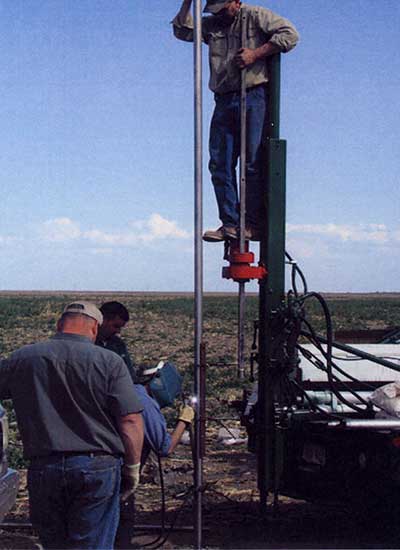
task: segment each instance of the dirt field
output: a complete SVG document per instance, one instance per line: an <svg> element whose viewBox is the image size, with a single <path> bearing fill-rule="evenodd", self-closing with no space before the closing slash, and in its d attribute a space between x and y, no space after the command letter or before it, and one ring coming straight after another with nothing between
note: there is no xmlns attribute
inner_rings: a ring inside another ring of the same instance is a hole
<svg viewBox="0 0 400 550"><path fill-rule="evenodd" d="M359 523L356 517L343 508L309 503L280 496L278 509L274 511L271 503L268 518L262 519L259 514L255 474L256 470L255 457L248 453L245 444L234 447L222 447L216 443L216 430L211 430L208 439L208 453L204 465L206 489L203 499L204 521L204 548L266 549L277 548L337 549L364 548L400 548L400 541L385 525ZM156 540L160 532L143 532L143 525L161 524L159 483L157 465L152 463L147 468L137 495L136 506L137 511L134 519L123 520L118 548L140 548ZM189 447L180 446L176 456L163 461L164 480L166 485L166 524L175 523L177 529L193 527L193 511L190 490L192 483L192 472ZM0 549L34 549L37 539L30 529L17 530L3 529L0 533ZM178 531L171 533L162 548L195 548L195 536L192 530ZM22 482L17 507L6 520L27 522L29 517L24 474L22 470Z"/></svg>
<svg viewBox="0 0 400 550"><path fill-rule="evenodd" d="M400 548L400 541L388 526L375 522L361 523L354 513L346 509L280 497L278 511L271 507L266 519L259 516L255 456L249 453L245 444L228 447L216 441L221 420L231 428L240 426L228 402L241 396L243 384L237 380L235 371L236 343L236 298L232 296L209 296L205 298L204 337L208 344L207 405L207 455L204 461L204 548ZM0 352L2 357L21 345L48 337L53 332L55 320L65 304L78 296L99 303L112 299L124 301L133 315L123 335L137 363L153 364L161 358L170 358L186 375L186 388L190 392L193 357L193 302L188 295L64 293L0 293ZM189 446L181 445L174 457L162 461L166 490L166 524L174 523L180 530L172 532L163 548L188 548L194 545L192 493L193 473ZM328 295L336 328L362 328L400 325L400 294L376 294L368 296ZM120 540L123 548L141 548L157 538L158 532L144 534L136 526L161 523L159 481L156 466L150 463L146 469L137 497L135 520L127 520ZM15 465L21 468L21 488L16 507L6 521L27 523L29 519L24 473L16 427L11 414L11 457ZM29 528L17 529L0 529L0 549L34 549L35 537ZM249 355L253 329L252 322L257 316L257 298L249 297L246 331L246 348ZM310 313L317 326L322 320L316 309ZM175 413L171 409L167 414L172 426ZM131 537L132 526L136 524L135 537Z"/></svg>

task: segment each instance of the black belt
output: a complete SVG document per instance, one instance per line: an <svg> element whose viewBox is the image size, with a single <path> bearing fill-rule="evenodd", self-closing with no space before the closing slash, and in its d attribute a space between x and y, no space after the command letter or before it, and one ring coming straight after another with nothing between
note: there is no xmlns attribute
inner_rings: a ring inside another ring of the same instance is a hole
<svg viewBox="0 0 400 550"><path fill-rule="evenodd" d="M92 458L98 456L112 456L116 458L120 458L120 455L118 454L109 453L104 451L55 451L45 455L41 455L30 457L30 460L44 459L52 457L57 458L69 457L78 456L87 456Z"/></svg>
<svg viewBox="0 0 400 550"><path fill-rule="evenodd" d="M233 90L231 91L221 93L215 92L214 93L214 94L217 98L226 96L230 95L239 94L241 93L241 90ZM262 87L266 87L268 86L268 82L264 82L266 83L262 83L249 87L246 88L246 92L249 92L257 88Z"/></svg>
<svg viewBox="0 0 400 550"><path fill-rule="evenodd" d="M67 457L74 456L88 456L92 457L97 456L113 456L117 457L118 455L110 453L103 451L66 451L68 452L63 451L61 452L57 452L51 453L50 457L51 456L63 456Z"/></svg>

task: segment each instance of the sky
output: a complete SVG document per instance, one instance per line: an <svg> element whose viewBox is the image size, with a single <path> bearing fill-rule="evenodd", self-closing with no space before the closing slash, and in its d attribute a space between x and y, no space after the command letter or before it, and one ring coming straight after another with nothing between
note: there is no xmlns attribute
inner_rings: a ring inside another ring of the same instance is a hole
<svg viewBox="0 0 400 550"><path fill-rule="evenodd" d="M194 286L193 46L173 38L170 22L179 8L180 1L150 0L0 0L0 182L2 191L0 207L0 290L192 291ZM335 292L371 292L400 291L400 202L399 198L400 150L400 2L396 0L261 0L257 3L291 19L302 36L297 48L282 57L281 137L287 140L287 250L301 266L311 290ZM203 48L204 185L204 230L219 226L214 195L207 168L207 139L214 98L208 88L207 46ZM237 284L221 279L223 245L204 243L204 290L209 291L236 291ZM254 282L248 290L258 289Z"/></svg>

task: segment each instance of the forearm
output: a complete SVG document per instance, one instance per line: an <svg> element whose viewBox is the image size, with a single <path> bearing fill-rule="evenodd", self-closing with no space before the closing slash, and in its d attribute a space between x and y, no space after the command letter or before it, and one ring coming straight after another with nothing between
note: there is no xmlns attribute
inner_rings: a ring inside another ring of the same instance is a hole
<svg viewBox="0 0 400 550"><path fill-rule="evenodd" d="M171 435L171 441L170 446L168 450L168 455L172 453L175 449L181 439L183 434L187 427L187 423L183 422L185 421L178 420L178 421L174 430L172 434Z"/></svg>
<svg viewBox="0 0 400 550"><path fill-rule="evenodd" d="M175 17L172 22L173 26L173 30L175 37L181 40L188 42L193 42L193 32L194 25L193 18L191 12L191 8L192 0L184 0L178 13Z"/></svg>
<svg viewBox="0 0 400 550"><path fill-rule="evenodd" d="M236 62L239 68L243 69L244 68L249 67L259 60L261 60L273 55L281 51L280 47L273 43L268 42L257 48L253 49L247 48L241 48L235 57Z"/></svg>
<svg viewBox="0 0 400 550"><path fill-rule="evenodd" d="M192 0L183 0L181 7L177 15L178 22L184 25L187 20L188 16L190 13L191 6L192 4Z"/></svg>
<svg viewBox="0 0 400 550"><path fill-rule="evenodd" d="M119 432L124 446L125 452L124 460L126 464L136 464L140 463L143 445L144 435L144 429L142 415L139 413L134 413L119 418L118 423Z"/></svg>
<svg viewBox="0 0 400 550"><path fill-rule="evenodd" d="M266 58L280 52L281 51L279 47L275 44L270 42L268 42L263 45L253 50L255 57L255 61Z"/></svg>

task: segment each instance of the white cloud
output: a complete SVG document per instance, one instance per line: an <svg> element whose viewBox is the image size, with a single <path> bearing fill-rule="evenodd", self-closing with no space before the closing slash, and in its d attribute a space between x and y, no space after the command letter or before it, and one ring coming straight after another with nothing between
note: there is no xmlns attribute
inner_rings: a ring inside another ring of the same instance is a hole
<svg viewBox="0 0 400 550"><path fill-rule="evenodd" d="M178 227L177 223L166 219L159 214L152 214L148 220L136 221L131 223L128 229L114 232L108 232L98 228L83 231L78 223L66 217L57 218L49 220L43 223L40 229L40 235L44 240L52 242L62 242L71 241L79 239L88 241L91 244L101 248L103 253L105 248L133 246L138 243L150 242L168 238L173 239L186 239L190 236L188 232Z"/></svg>
<svg viewBox="0 0 400 550"><path fill-rule="evenodd" d="M86 231L83 235L83 237L91 242L91 243L103 246L113 247L116 246L130 246L138 242L139 238L137 234L126 232L128 233L109 233L99 230L92 230Z"/></svg>
<svg viewBox="0 0 400 550"><path fill-rule="evenodd" d="M99 248L95 247L97 248L90 248L89 251L92 254L97 256L98 255L102 256L102 255L106 256L112 253L112 249L110 248Z"/></svg>
<svg viewBox="0 0 400 550"><path fill-rule="evenodd" d="M342 241L363 242L368 242L380 244L384 244L395 237L395 232L390 232L384 224L342 224L344 225L329 223L331 224L287 224L287 230L288 234L301 234L316 235L337 238Z"/></svg>
<svg viewBox="0 0 400 550"><path fill-rule="evenodd" d="M174 221L170 221L164 218L158 214L152 214L149 219L148 224L150 231L151 235L155 238L164 238L168 237L177 238L188 238L189 234L184 230L180 229Z"/></svg>
<svg viewBox="0 0 400 550"><path fill-rule="evenodd" d="M317 254L320 258L323 257L325 258L330 256L329 248L326 243L324 243L322 239L308 239L293 237L288 237L286 244L286 249L290 252L295 250L296 257L307 258L311 258Z"/></svg>
<svg viewBox="0 0 400 550"><path fill-rule="evenodd" d="M400 229L399 231L395 231L393 234L393 239L396 241L400 242Z"/></svg>
<svg viewBox="0 0 400 550"><path fill-rule="evenodd" d="M22 241L21 237L11 236L1 236L0 234L0 245L4 245L13 244L13 245Z"/></svg>
<svg viewBox="0 0 400 550"><path fill-rule="evenodd" d="M55 242L63 242L79 238L82 234L78 223L66 217L58 218L48 220L42 224L40 233L43 238L48 241Z"/></svg>

